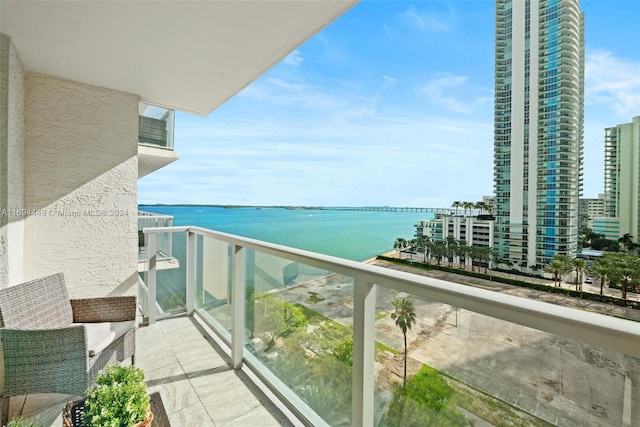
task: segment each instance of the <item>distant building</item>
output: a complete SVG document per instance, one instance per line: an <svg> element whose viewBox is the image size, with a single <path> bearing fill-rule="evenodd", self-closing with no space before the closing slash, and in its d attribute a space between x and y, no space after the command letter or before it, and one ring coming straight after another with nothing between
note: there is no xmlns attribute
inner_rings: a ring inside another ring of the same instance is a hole
<svg viewBox="0 0 640 427"><path fill-rule="evenodd" d="M494 234L494 221L488 214L485 219L479 219L475 216L449 215L439 214L435 219L427 221L419 221L415 226L416 230L415 237L419 238L426 235L432 240L446 240L447 237L453 237L458 240L464 240L468 246L475 246L492 247ZM466 263L470 265L470 261Z"/></svg>
<svg viewBox="0 0 640 427"><path fill-rule="evenodd" d="M579 202L579 229L581 234L585 227L592 229L594 228L594 218L606 216L606 199L604 194L599 194L598 198L582 198Z"/></svg>
<svg viewBox="0 0 640 427"><path fill-rule="evenodd" d="M605 211L602 216L594 218L594 232L605 235L607 239L616 240L627 233L633 236L637 243L640 233L640 116L635 116L630 123L622 124L605 129L605 139L604 148L605 152L604 171Z"/></svg>
<svg viewBox="0 0 640 427"><path fill-rule="evenodd" d="M578 202L582 184L582 168L584 113L584 15L579 9L579 0L544 0L532 1L496 0L495 49L494 155L494 175L496 232L496 247L499 258L521 265L545 266L557 253L575 257L578 244Z"/></svg>

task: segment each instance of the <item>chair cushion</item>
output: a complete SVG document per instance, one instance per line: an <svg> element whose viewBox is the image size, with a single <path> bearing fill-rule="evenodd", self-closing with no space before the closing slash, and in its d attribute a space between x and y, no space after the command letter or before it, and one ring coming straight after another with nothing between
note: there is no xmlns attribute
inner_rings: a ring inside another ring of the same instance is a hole
<svg viewBox="0 0 640 427"><path fill-rule="evenodd" d="M135 320L129 321L113 322L91 323L75 323L85 326L87 333L87 348L91 357L98 354L108 347L113 342L129 331L133 329L135 324Z"/></svg>

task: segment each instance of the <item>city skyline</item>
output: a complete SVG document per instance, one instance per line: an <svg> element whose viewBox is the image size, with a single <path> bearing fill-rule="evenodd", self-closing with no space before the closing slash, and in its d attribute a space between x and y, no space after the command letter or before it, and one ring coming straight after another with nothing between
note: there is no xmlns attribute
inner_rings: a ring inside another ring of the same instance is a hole
<svg viewBox="0 0 640 427"><path fill-rule="evenodd" d="M176 114L176 148L182 159L140 180L139 203L183 203L269 205L382 205L448 207L455 200L476 201L493 194L493 145L494 1L363 2L304 44L233 99L205 118L181 113ZM596 197L603 189L604 128L628 121L640 112L640 30L634 20L640 11L640 4L630 1L581 1L586 20L585 151L583 197Z"/></svg>

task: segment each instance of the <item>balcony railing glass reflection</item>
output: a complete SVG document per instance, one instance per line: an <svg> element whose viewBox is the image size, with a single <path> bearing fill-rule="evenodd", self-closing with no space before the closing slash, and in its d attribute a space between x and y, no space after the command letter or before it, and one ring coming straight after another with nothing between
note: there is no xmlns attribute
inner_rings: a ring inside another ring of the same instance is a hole
<svg viewBox="0 0 640 427"><path fill-rule="evenodd" d="M173 150L174 128L174 110L144 103L139 103L139 144L147 145L155 147Z"/></svg>
<svg viewBox="0 0 640 427"><path fill-rule="evenodd" d="M508 420L514 425L640 425L638 384L640 380L640 329L637 323L359 263L193 227L145 230L150 247L155 245L155 235L170 232L183 236L186 248L182 284L173 286L172 291L184 292L184 309L210 325L229 347L234 369L246 364L300 418L313 425L399 425L469 425L471 419L483 418L490 422ZM402 383L403 335L393 320L393 301L404 297L412 301L416 312L416 323L408 333L409 381L406 395L399 393L398 384ZM148 273L149 297L148 315L151 322L156 320L166 281L150 256ZM433 395L440 397L432 402L424 397Z"/></svg>
<svg viewBox="0 0 640 427"><path fill-rule="evenodd" d="M138 230L139 252L139 262L144 263L148 257L145 241L145 236L143 232L143 228L158 227L173 227L173 216L169 215L165 215L142 211L138 211ZM168 261L172 259L173 245L172 233L164 233L157 236L157 246L156 246L158 261Z"/></svg>

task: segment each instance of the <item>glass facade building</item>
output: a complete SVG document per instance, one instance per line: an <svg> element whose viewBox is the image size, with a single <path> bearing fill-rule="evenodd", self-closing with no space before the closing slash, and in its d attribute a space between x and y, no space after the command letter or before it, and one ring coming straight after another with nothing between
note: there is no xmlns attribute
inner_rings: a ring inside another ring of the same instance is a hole
<svg viewBox="0 0 640 427"><path fill-rule="evenodd" d="M640 235L640 116L635 116L630 123L620 124L614 127L605 128L604 151L604 190L605 208L602 216L597 218L598 232L605 235L608 239L616 240L626 234L630 234L635 243Z"/></svg>
<svg viewBox="0 0 640 427"><path fill-rule="evenodd" d="M555 254L576 255L578 240L578 207L582 183L584 85L584 16L579 9L579 0L496 0L494 151L494 180L496 223L495 227L496 248L501 259L526 267L546 265Z"/></svg>

